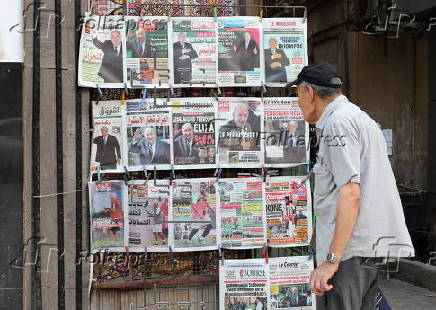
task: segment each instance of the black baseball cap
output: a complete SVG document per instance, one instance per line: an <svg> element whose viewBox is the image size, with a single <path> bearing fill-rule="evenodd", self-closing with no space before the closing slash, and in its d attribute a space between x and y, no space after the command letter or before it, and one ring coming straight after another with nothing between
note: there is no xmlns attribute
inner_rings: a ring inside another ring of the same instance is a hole
<svg viewBox="0 0 436 310"><path fill-rule="evenodd" d="M304 81L314 85L327 87L334 88L338 88L342 87L342 82L341 75L336 71L335 67L328 63L320 63L322 64L309 65L304 67L298 75L297 79L287 84L285 88L289 88L297 86Z"/></svg>

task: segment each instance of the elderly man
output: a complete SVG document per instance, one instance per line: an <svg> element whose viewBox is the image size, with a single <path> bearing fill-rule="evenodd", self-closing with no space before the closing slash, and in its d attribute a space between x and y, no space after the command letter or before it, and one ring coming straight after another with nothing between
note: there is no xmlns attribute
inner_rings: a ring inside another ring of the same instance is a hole
<svg viewBox="0 0 436 310"><path fill-rule="evenodd" d="M305 146L304 125L304 121L298 121L292 120L287 123L287 130L281 131L281 137L283 141L283 147L284 155L286 162L295 163L304 163L306 160L306 150ZM303 128L302 133L304 134L299 134L299 129L300 125Z"/></svg>
<svg viewBox="0 0 436 310"><path fill-rule="evenodd" d="M178 41L173 44L173 51L174 73L174 83L177 84L187 83L191 82L192 76L192 59L198 58L198 54L194 49L191 43L186 42L186 32L179 32L178 37Z"/></svg>
<svg viewBox="0 0 436 310"><path fill-rule="evenodd" d="M104 126L100 128L101 132L101 136L98 136L93 139L93 143L97 145L96 152L95 161L99 163L102 170L108 170L117 168L117 164L121 164L121 149L118 140L115 136L109 134L109 128Z"/></svg>
<svg viewBox="0 0 436 310"><path fill-rule="evenodd" d="M175 164L183 164L196 162L199 160L198 155L199 157L197 146L194 140L194 131L191 123L184 123L181 128L182 134L175 138L173 143L174 148Z"/></svg>
<svg viewBox="0 0 436 310"><path fill-rule="evenodd" d="M99 41L95 35L93 38L93 43L97 48L101 49L103 53L103 57L101 62L101 66L98 74L104 81L104 83L123 83L123 60L122 49L121 34L119 30L112 30L111 35L111 40L106 40L103 42Z"/></svg>
<svg viewBox="0 0 436 310"><path fill-rule="evenodd" d="M165 142L156 138L156 131L154 127L146 127L143 134L139 127L135 132L129 151L131 153L139 153L140 163L141 165L160 164L170 164L170 146Z"/></svg>
<svg viewBox="0 0 436 310"><path fill-rule="evenodd" d="M272 37L268 40L269 48L264 50L265 68L265 76L267 82L273 82L284 83L288 82L286 71L285 67L290 65L289 59L283 50L277 47L277 38Z"/></svg>
<svg viewBox="0 0 436 310"><path fill-rule="evenodd" d="M259 67L260 52L258 46L256 42L252 37L251 33L247 30L244 34L243 40L240 41L238 45L233 47L236 55L235 62L237 62L235 71L253 71L254 69Z"/></svg>
<svg viewBox="0 0 436 310"><path fill-rule="evenodd" d="M319 64L304 67L292 85L297 86L298 102L306 121L316 125L319 147L316 164L313 170L315 175L314 204L316 219L316 251L317 267L312 273L310 283L311 290L318 296L322 296L317 304L329 310L342 310L375 309L378 270L376 265L387 257L411 256L414 252L410 237L406 227L403 211L394 176L388 159L386 144L378 124L357 106L348 101L341 91L342 81L334 67L328 64Z"/></svg>
<svg viewBox="0 0 436 310"><path fill-rule="evenodd" d="M152 58L150 41L146 39L146 33L145 29L141 28L139 28L136 32L135 37L127 41L127 56L130 58Z"/></svg>

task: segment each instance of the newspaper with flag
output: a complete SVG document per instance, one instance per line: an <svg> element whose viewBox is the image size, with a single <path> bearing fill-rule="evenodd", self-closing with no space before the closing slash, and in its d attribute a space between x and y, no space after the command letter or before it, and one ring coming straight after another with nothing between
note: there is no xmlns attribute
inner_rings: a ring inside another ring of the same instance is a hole
<svg viewBox="0 0 436 310"><path fill-rule="evenodd" d="M289 167L304 164L306 164L309 158L309 125L305 121L302 113L298 105L298 99L294 97L269 97L263 99L264 123L264 135L262 140L264 147L264 161L266 167Z"/></svg>
<svg viewBox="0 0 436 310"><path fill-rule="evenodd" d="M240 16L236 17L218 17L218 61L217 84L220 86L260 86L262 81L261 70L262 53L261 52L262 45L261 26L258 17L250 16Z"/></svg>
<svg viewBox="0 0 436 310"><path fill-rule="evenodd" d="M227 179L219 179L217 185L218 196L219 232L219 244L221 248L238 249L260 248L266 246L266 226L264 202L264 186L261 178L229 178Z"/></svg>
<svg viewBox="0 0 436 310"><path fill-rule="evenodd" d="M170 211L172 215L173 224L170 235L171 244L173 244L173 250L185 252L192 251L201 251L217 249L216 196L215 189L215 178L201 178L199 179L177 179L172 181L172 188L173 196Z"/></svg>
<svg viewBox="0 0 436 310"><path fill-rule="evenodd" d="M291 176L281 176L277 177L267 177L265 186L266 218L268 246L273 247L287 247L308 245L312 235L312 208L309 181L305 181L305 177Z"/></svg>
<svg viewBox="0 0 436 310"><path fill-rule="evenodd" d="M307 47L307 21L303 18L265 18L262 23L263 31L263 55L264 60L262 64L263 79L268 86L272 86L281 87L294 80L303 67L308 64Z"/></svg>
<svg viewBox="0 0 436 310"><path fill-rule="evenodd" d="M170 180L134 180L128 182L128 205L126 225L128 228L128 233L125 237L125 243L131 251L141 252L145 251L153 252L168 251L169 213L169 207L171 196Z"/></svg>

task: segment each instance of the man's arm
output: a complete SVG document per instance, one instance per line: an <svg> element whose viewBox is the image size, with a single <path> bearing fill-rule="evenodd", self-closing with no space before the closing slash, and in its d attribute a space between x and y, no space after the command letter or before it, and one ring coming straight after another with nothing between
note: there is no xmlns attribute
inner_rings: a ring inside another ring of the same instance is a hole
<svg viewBox="0 0 436 310"><path fill-rule="evenodd" d="M93 40L93 44L98 48L102 50L103 50L104 46L104 42L102 42L96 37L94 37Z"/></svg>
<svg viewBox="0 0 436 310"><path fill-rule="evenodd" d="M115 146L117 154L117 160L120 160L121 158L120 144L119 143L116 137L114 137Z"/></svg>
<svg viewBox="0 0 436 310"><path fill-rule="evenodd" d="M194 49L192 45L193 44L189 44L191 50L188 54L188 56L192 59L198 58L198 54L197 53Z"/></svg>

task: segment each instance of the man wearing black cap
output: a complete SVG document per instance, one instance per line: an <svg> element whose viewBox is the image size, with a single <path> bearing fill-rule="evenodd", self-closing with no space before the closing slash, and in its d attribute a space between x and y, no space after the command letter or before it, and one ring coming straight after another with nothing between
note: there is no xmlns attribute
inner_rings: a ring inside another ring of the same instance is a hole
<svg viewBox="0 0 436 310"><path fill-rule="evenodd" d="M298 102L306 121L316 126L319 149L317 156L317 162L313 169L315 175L314 206L316 217L316 253L317 267L312 273L310 283L311 290L320 298L317 302L318 309L338 310L375 309L378 270L375 263L390 258L407 257L415 255L405 223L403 211L394 176L388 159L386 143L382 133L376 122L358 107L350 102L341 92L342 82L334 67L328 64L319 64L304 67L296 80L288 85L295 87L298 95Z"/></svg>

